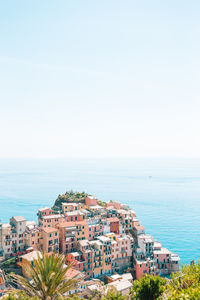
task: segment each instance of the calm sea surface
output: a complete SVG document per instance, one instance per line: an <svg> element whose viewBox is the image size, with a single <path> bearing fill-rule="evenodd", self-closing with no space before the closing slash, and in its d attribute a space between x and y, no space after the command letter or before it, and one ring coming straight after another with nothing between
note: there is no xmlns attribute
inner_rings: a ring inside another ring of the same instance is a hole
<svg viewBox="0 0 200 300"><path fill-rule="evenodd" d="M3 222L7 222L12 215L23 215L28 219L36 219L36 215L37 209L43 206L51 206L59 193L63 193L67 190L84 191L96 195L99 199L107 201L110 200L120 201L127 204L136 212L137 216L141 222L146 228L146 232L150 233L166 247L180 255L182 263L188 263L193 259L197 260L200 256L200 160L184 159L102 159L96 160L67 159L63 160L0 160L0 218Z"/></svg>

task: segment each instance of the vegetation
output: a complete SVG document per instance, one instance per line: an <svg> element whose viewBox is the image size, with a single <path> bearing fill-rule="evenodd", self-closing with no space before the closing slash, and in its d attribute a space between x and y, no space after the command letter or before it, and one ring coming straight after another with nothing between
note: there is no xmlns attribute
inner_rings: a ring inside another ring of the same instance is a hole
<svg viewBox="0 0 200 300"><path fill-rule="evenodd" d="M11 257L13 258L10 258L2 262L0 265L1 269L3 267L4 268L15 265L16 261L16 257Z"/></svg>
<svg viewBox="0 0 200 300"><path fill-rule="evenodd" d="M14 292L10 293L6 296L3 297L2 300L39 300L39 298L37 297L30 297L26 295L23 291L19 291L21 292Z"/></svg>
<svg viewBox="0 0 200 300"><path fill-rule="evenodd" d="M98 201L98 205L103 206L101 207L105 207L106 206L106 202L99 200Z"/></svg>
<svg viewBox="0 0 200 300"><path fill-rule="evenodd" d="M134 281L132 290L131 290L130 295L123 296L115 290L113 289L106 291L103 286L101 292L96 291L87 299L100 300L126 300L130 299L135 300L200 300L200 262L189 266L183 266L180 272L173 274L171 279L165 279L159 276L147 275L143 276L141 279ZM56 254L50 256L43 254L42 259L38 258L38 260L34 261L34 265L24 266L29 273L31 280L31 282L24 278L16 275L14 276L17 281L22 287L24 292L12 293L2 299L5 300L29 300L27 299L35 300L40 299L47 300L57 300L61 299L70 300L80 300L81 298L76 295L68 296L64 299L63 294L76 286L79 281L75 278L68 280L65 279L65 275L67 271L71 266L69 266L65 269L63 269L65 259L63 256Z"/></svg>
<svg viewBox="0 0 200 300"><path fill-rule="evenodd" d="M49 254L43 254L41 259L38 255L38 259L34 260L34 264L21 264L22 267L26 272L30 280L18 275L12 275L15 280L14 282L20 285L23 291L9 294L10 295L4 297L3 300L29 300L27 299L35 300L39 299L46 300L58 300L62 299L69 300L80 300L79 296L77 295L68 296L64 298L64 295L70 290L75 288L80 281L75 277L70 280L66 280L66 273L72 265L65 267L65 260L64 256L57 254L47 255ZM130 299L135 300L200 300L200 262L187 266L183 266L179 272L172 274L171 279L166 279L160 276L146 275L140 279L133 282L133 286L129 296L123 296L115 290L107 290L104 285L100 291L96 291L87 299L96 300L126 300Z"/></svg>
<svg viewBox="0 0 200 300"><path fill-rule="evenodd" d="M58 195L57 199L56 199L53 207L52 208L52 209L57 210L61 210L62 206L62 203L69 202L74 202L84 203L85 199L85 198L88 194L84 192L80 193L78 192L74 192L71 190L72 191L67 191L66 193L62 195Z"/></svg>
<svg viewBox="0 0 200 300"><path fill-rule="evenodd" d="M179 300L177 299L186 300L199 300L200 298L200 261L199 263L188 266L183 266L183 267L180 272L178 272L174 274L172 274L172 278L167 285L166 288L165 292L163 296L163 299L172 300Z"/></svg>
<svg viewBox="0 0 200 300"><path fill-rule="evenodd" d="M160 276L146 275L141 278L141 279L134 281L133 285L132 294L132 299L139 300L153 300L157 299L161 296L164 291L164 287L166 283L166 280Z"/></svg>
<svg viewBox="0 0 200 300"><path fill-rule="evenodd" d="M142 300L146 300L150 299L154 300L158 299L163 300L200 300L200 262L196 263L198 264L194 264L187 266L183 266L180 272L173 273L170 280L166 280L158 276L154 276L148 275L145 276L139 280L134 282L133 285L132 295L132 299Z"/></svg>
<svg viewBox="0 0 200 300"><path fill-rule="evenodd" d="M32 297L37 297L43 300L55 300L62 299L63 295L72 289L75 288L79 281L75 275L72 279L67 280L66 275L67 271L73 266L71 265L65 266L65 256L58 254L53 254L49 255L43 253L41 258L38 254L37 260L35 258L33 265L30 263L21 263L21 265L30 280L26 278L19 275L13 275L14 280L21 286L27 296Z"/></svg>

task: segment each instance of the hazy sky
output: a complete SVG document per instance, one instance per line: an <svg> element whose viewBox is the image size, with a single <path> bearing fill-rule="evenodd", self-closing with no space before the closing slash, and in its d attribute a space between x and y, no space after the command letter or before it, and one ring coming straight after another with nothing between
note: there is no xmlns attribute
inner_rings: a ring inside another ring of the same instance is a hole
<svg viewBox="0 0 200 300"><path fill-rule="evenodd" d="M85 157L130 156L200 156L200 0L186 0L136 0L41 0L10 0L0 1L0 157L68 157L72 156Z"/></svg>

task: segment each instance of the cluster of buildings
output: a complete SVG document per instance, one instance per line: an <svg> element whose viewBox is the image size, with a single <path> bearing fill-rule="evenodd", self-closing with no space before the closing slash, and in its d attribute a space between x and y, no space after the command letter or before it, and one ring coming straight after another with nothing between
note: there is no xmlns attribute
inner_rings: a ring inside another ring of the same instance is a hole
<svg viewBox="0 0 200 300"><path fill-rule="evenodd" d="M31 221L27 221L24 217L20 216L12 217L8 224L0 224L0 255L5 258L16 255L22 259L30 259L34 253L43 251L48 253L55 252L59 252L66 255L66 263L75 263L72 272L79 272L83 279L94 282L106 277L108 284L130 287L130 279L124 279L121 276L130 271L134 278L139 279L144 273L166 275L179 270L179 256L163 248L161 244L154 240L152 236L145 234L145 228L139 222L134 211L127 206L118 202L111 202L107 203L103 206L99 204L98 199L93 196L86 196L85 203L62 203L62 209L56 213L51 209L47 207L39 209L38 214L38 223ZM120 283L126 280L126 284ZM85 290L85 282L82 289ZM91 288L95 283L91 284Z"/></svg>

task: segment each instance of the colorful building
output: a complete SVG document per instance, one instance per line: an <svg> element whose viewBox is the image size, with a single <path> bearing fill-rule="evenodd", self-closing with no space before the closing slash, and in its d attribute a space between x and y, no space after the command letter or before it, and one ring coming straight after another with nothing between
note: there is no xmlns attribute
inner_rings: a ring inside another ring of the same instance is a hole
<svg viewBox="0 0 200 300"><path fill-rule="evenodd" d="M64 202L63 204L62 202L62 212L65 213L74 211L79 210L81 209L82 205L79 203L73 203L69 202L69 203Z"/></svg>
<svg viewBox="0 0 200 300"><path fill-rule="evenodd" d="M95 197L91 195L87 195L89 196L86 196L85 201L85 205L88 206L94 206L98 205L98 199Z"/></svg>
<svg viewBox="0 0 200 300"><path fill-rule="evenodd" d="M119 219L116 217L111 217L113 218L109 218L107 219L110 224L110 232L112 232L118 234L119 234Z"/></svg>
<svg viewBox="0 0 200 300"><path fill-rule="evenodd" d="M83 211L78 210L74 210L74 211L67 212L65 213L65 217L66 221L70 222L83 221L85 219L86 219L85 213L81 212Z"/></svg>
<svg viewBox="0 0 200 300"><path fill-rule="evenodd" d="M65 218L64 215L58 214L51 214L46 216L39 216L38 220L39 222L39 226L43 228L51 227L55 228L58 224L65 222Z"/></svg>
<svg viewBox="0 0 200 300"><path fill-rule="evenodd" d="M54 252L59 252L59 230L57 228L47 227L42 229L42 240L41 247L42 245L42 250L47 253Z"/></svg>

